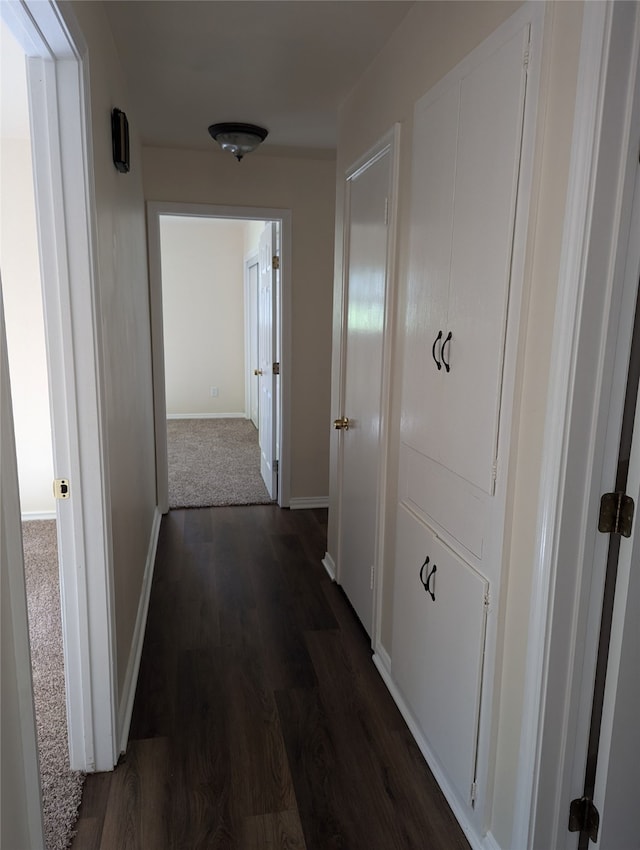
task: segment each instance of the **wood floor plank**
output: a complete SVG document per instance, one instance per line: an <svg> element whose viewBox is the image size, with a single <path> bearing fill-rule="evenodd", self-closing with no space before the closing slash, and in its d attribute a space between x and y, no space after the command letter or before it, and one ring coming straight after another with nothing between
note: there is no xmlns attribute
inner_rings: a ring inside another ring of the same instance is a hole
<svg viewBox="0 0 640 850"><path fill-rule="evenodd" d="M168 741L164 737L132 742L125 758L114 773L110 788L108 806L99 850L144 850L151 847L161 850L169 847L168 838L167 805L170 793L169 780L170 774Z"/></svg>
<svg viewBox="0 0 640 850"><path fill-rule="evenodd" d="M89 774L85 780L78 820L75 826L76 834L71 846L72 850L79 847L83 850L99 850L106 811L108 803L110 786L113 774L107 771L106 773Z"/></svg>
<svg viewBox="0 0 640 850"><path fill-rule="evenodd" d="M306 850L306 846L299 816L297 810L292 810L251 817L243 821L242 846L243 850Z"/></svg>
<svg viewBox="0 0 640 850"><path fill-rule="evenodd" d="M243 817L287 810L295 807L295 797L273 691L268 688L259 647L245 645L234 652L234 657L228 661L228 674L225 686L227 697L234 709L229 718L229 741L231 753L231 772L232 792L236 807Z"/></svg>
<svg viewBox="0 0 640 850"><path fill-rule="evenodd" d="M319 564L311 563L298 534L273 534L270 539L277 561L280 565L295 603L296 617L300 628L304 631L310 629L337 629L337 622L322 590L322 585L329 577L318 572L316 581L309 581L309 574L313 567L322 569Z"/></svg>
<svg viewBox="0 0 640 850"><path fill-rule="evenodd" d="M176 694L175 727L171 743L172 787L170 810L171 846L183 850L198 850L206 848L235 848L237 835L230 797L231 754L230 750L228 714L230 707L226 698L224 663L220 652L189 651L181 653L178 665L178 686Z"/></svg>
<svg viewBox="0 0 640 850"><path fill-rule="evenodd" d="M317 688L284 690L276 693L276 699L287 750L307 850L332 850L336 848L348 848L354 850L360 846L356 823L353 818L353 810L344 804L344 789L341 780L340 755L331 734L324 706Z"/></svg>

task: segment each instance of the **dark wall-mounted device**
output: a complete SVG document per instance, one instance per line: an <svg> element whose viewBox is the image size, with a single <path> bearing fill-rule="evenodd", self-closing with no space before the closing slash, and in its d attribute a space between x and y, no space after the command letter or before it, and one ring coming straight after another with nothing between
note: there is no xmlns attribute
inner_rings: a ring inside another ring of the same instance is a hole
<svg viewBox="0 0 640 850"><path fill-rule="evenodd" d="M129 139L129 130L128 121L125 113L115 107L111 114L113 163L118 171L124 173L129 172L130 168Z"/></svg>

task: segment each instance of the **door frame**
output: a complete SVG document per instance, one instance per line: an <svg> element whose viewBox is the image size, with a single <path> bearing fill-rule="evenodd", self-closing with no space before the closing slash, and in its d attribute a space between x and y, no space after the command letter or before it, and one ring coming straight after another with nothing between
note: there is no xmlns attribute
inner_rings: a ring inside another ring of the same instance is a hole
<svg viewBox="0 0 640 850"><path fill-rule="evenodd" d="M629 306L637 281L630 286L625 274L640 126L638 59L640 48L640 11L634 3L585 3L572 148L551 363L567 364L552 371L548 392L538 512L514 826L511 847L577 847L577 834L567 832L569 800L582 794L591 702L585 704L585 684L593 678L599 626L594 606L601 603L608 539L596 532L600 495L614 483L618 441L607 434L619 434L634 311Z"/></svg>
<svg viewBox="0 0 640 850"><path fill-rule="evenodd" d="M252 347L250 338L253 331L257 332L257 321L254 329L251 319L251 277L250 270L255 266L259 266L259 255L257 249L244 256L244 317L245 339L245 407L247 418L252 421L251 410L251 380L257 376L253 376L253 366L251 360ZM257 300L257 291L255 296Z"/></svg>
<svg viewBox="0 0 640 850"><path fill-rule="evenodd" d="M291 385L291 210L286 209L187 203L167 201L148 201L147 206L147 229L148 235L152 353L157 489L157 502L162 514L169 511L165 379L160 229L161 215L245 220L276 221L280 223L281 241L280 292L278 317L281 331L279 419L278 426L278 439L280 448L278 502L279 507L289 507L291 478L290 457Z"/></svg>
<svg viewBox="0 0 640 850"><path fill-rule="evenodd" d="M380 449L374 556L374 578L372 624L372 644L375 651L383 650L379 635L383 601L382 565L385 542L392 371L392 355L394 338L396 295L396 257L399 171L400 165L400 124L396 123L370 148L345 170L344 179L342 258L342 271L334 291L334 334L332 407L337 418L343 415L346 385L346 334L347 330L350 216L350 194L351 180L388 152L390 156L387 247L384 318L383 329L379 444ZM335 519L328 520L332 535L323 562L330 576L340 584L341 564L340 543L341 537L343 441L338 439L339 433L332 430L333 458L330 486L330 516L335 513ZM335 560L330 553L333 548Z"/></svg>
<svg viewBox="0 0 640 850"><path fill-rule="evenodd" d="M71 498L56 504L69 747L71 768L89 771L112 769L117 759L117 719L110 507L104 420L102 351L95 252L96 240L90 114L88 47L71 9L52 0L19 0L3 4L0 12L26 53L28 74L33 153L52 419L54 476L70 479Z"/></svg>

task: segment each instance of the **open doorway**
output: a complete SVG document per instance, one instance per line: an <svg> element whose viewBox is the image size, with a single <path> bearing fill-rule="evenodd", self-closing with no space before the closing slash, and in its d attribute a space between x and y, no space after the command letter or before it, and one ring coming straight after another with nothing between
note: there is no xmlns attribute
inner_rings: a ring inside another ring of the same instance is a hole
<svg viewBox="0 0 640 850"><path fill-rule="evenodd" d="M289 305L287 276L290 226L288 211L152 203L148 205L158 481L158 502L162 509L232 504L276 503L287 506L289 489L287 460Z"/></svg>
<svg viewBox="0 0 640 850"><path fill-rule="evenodd" d="M268 436L278 428L272 420L269 405L260 403L261 376L272 371L272 364L260 359L265 344L264 333L275 335L276 327L264 318L264 282L278 284L270 276L271 259L264 263L271 250L259 250L265 241L273 243L272 228L279 229L279 223L249 220L161 215L160 224L165 381L170 508L199 507L269 503L277 497L277 481L270 482L274 459ZM271 339L269 349L276 347Z"/></svg>

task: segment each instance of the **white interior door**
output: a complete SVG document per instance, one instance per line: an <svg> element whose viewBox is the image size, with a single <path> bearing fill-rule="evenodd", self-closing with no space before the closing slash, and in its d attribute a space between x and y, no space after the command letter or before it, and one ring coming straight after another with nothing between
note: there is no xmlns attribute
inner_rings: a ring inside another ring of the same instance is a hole
<svg viewBox="0 0 640 850"><path fill-rule="evenodd" d="M250 371L249 380L250 391L249 396L250 407L249 411L251 420L257 429L259 426L259 377L256 373L259 369L258 338L258 320L259 284L259 262L249 262L247 266L248 288L248 306L249 318L248 322L249 350L249 362L248 367Z"/></svg>
<svg viewBox="0 0 640 850"><path fill-rule="evenodd" d="M277 326L276 270L273 261L276 240L276 223L269 222L265 227L259 240L259 291L258 318L259 436L259 441L261 456L261 474L271 498L276 500L278 492L277 454L276 450L277 432L277 408L276 375L273 368L277 350L276 338Z"/></svg>
<svg viewBox="0 0 640 850"><path fill-rule="evenodd" d="M340 532L338 578L367 632L371 635L373 620L373 572L376 554L383 350L387 269L387 214L391 166L391 152L388 147L383 154L372 159L348 179L349 213L347 236L348 265L345 285L346 321L344 340L345 359L343 417L348 418L348 429L342 429Z"/></svg>

